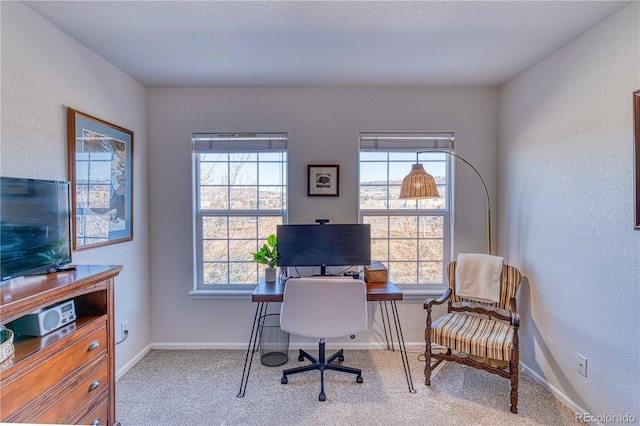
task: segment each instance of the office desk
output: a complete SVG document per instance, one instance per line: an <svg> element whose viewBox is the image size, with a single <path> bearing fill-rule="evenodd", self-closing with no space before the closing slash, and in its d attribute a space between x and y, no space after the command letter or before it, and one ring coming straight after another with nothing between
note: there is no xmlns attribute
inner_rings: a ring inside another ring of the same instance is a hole
<svg viewBox="0 0 640 426"><path fill-rule="evenodd" d="M396 301L403 300L403 293L395 284L389 282L385 283L367 283L367 302L379 302L381 309L381 313L387 349L395 351L393 340L393 334L391 326L387 302L391 305L393 321L408 388L411 393L416 392L413 386L402 330L397 310ZM253 360L254 353L259 349L259 319L266 315L269 302L282 302L286 281L278 279L273 283L262 282L258 284L252 294L252 301L257 304L248 347L246 353L240 388L237 397L244 397Z"/></svg>

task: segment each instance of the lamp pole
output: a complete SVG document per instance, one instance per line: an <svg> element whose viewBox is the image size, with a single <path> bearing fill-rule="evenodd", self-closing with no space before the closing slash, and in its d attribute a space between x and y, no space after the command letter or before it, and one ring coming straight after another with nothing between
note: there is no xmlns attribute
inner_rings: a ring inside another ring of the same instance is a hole
<svg viewBox="0 0 640 426"><path fill-rule="evenodd" d="M434 152L445 153L454 157L460 160L467 165L473 170L480 181L483 187L485 194L487 206L487 253L491 256L491 249L492 245L491 238L491 215L490 200L488 190L485 182L478 171L473 165L463 158L458 155L453 153L449 151L441 150L428 150L418 152L418 154L423 153Z"/></svg>

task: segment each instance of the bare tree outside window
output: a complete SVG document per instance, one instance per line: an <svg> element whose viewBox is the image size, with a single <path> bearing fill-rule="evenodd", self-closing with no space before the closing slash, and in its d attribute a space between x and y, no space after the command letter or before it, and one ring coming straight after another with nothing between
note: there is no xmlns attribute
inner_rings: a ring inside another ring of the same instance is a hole
<svg viewBox="0 0 640 426"><path fill-rule="evenodd" d="M444 280L444 267L448 262L449 214L449 160L447 154L435 152L417 153L419 147L410 150L374 148L361 140L359 184L361 221L371 225L372 250L372 261L380 261L387 267L390 280L396 284L407 285L423 285L442 284ZM436 199L408 200L399 198L402 180L409 172L416 161L422 163L426 171L435 177L441 197ZM430 145L424 145L426 151Z"/></svg>
<svg viewBox="0 0 640 426"><path fill-rule="evenodd" d="M255 284L263 278L264 268L253 260L252 252L256 252L269 235L275 233L277 225L282 223L286 205L285 196L285 187L286 153L280 150L275 152L263 151L216 152L196 153L195 158L196 182L197 186L196 239L199 267L199 287Z"/></svg>

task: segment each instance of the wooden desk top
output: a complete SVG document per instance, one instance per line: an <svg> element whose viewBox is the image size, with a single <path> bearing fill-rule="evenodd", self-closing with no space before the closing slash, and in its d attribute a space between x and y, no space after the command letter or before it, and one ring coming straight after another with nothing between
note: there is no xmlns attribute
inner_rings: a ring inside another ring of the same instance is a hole
<svg viewBox="0 0 640 426"><path fill-rule="evenodd" d="M282 302L285 283L283 280L278 279L274 282L262 282L258 284L252 294L252 302ZM403 293L395 284L389 282L385 283L366 283L367 287L367 301L392 301L403 300Z"/></svg>

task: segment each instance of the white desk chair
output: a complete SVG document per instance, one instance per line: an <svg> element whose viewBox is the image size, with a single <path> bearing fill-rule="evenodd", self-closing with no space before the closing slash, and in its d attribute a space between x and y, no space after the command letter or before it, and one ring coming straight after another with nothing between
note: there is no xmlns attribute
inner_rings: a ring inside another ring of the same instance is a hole
<svg viewBox="0 0 640 426"><path fill-rule="evenodd" d="M297 360L308 359L312 364L301 367L284 370L281 383L286 385L288 375L311 370L320 370L321 376L321 389L318 400L325 401L326 397L324 390L324 369L333 370L357 374L356 383L363 383L360 369L330 364L337 358L341 363L344 359L342 349L325 359L325 338L332 338L350 335L363 331L367 329L367 312L366 285L363 281L350 278L342 279L300 278L288 280L285 286L280 318L282 330L296 335L320 339L319 344L319 355L317 359L301 349Z"/></svg>

